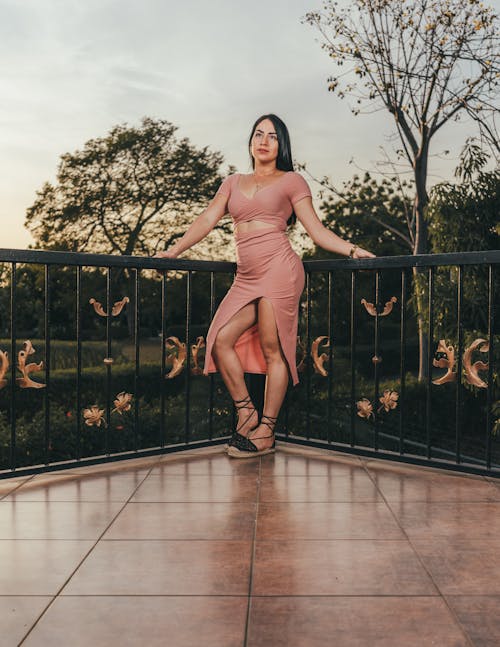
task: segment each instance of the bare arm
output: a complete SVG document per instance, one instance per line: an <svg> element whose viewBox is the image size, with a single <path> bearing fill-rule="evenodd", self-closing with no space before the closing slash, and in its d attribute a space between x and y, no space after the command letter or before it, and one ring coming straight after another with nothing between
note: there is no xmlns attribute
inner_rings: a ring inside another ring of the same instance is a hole
<svg viewBox="0 0 500 647"><path fill-rule="evenodd" d="M294 210L297 217L315 244L328 251L349 256L354 245L355 248L352 254L352 258L367 258L376 257L372 253L350 242L343 239L325 227L318 217L315 211L310 197L305 197L294 204Z"/></svg>
<svg viewBox="0 0 500 647"><path fill-rule="evenodd" d="M172 246L169 249L158 253L154 256L162 258L175 258L207 236L209 232L213 229L218 222L227 212L227 208L228 196L218 194L213 199L208 206L192 223L181 238Z"/></svg>

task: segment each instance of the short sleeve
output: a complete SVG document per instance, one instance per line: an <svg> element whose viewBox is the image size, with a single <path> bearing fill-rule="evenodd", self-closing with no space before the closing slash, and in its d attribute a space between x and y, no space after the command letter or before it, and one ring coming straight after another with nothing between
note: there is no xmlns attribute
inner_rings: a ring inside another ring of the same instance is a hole
<svg viewBox="0 0 500 647"><path fill-rule="evenodd" d="M294 172L289 187L289 198L292 205L293 205L303 198L306 197L312 197L311 191L308 184L304 178L298 173Z"/></svg>
<svg viewBox="0 0 500 647"><path fill-rule="evenodd" d="M230 175L222 182L217 191L215 195L218 196L218 195L222 195L228 197L229 197L231 193L232 179L235 175Z"/></svg>

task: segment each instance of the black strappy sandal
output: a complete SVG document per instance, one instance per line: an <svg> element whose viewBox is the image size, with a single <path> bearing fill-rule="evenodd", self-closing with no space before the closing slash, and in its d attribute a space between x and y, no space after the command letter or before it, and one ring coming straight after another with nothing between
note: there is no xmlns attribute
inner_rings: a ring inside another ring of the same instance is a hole
<svg viewBox="0 0 500 647"><path fill-rule="evenodd" d="M230 446L228 450L228 455L234 458L249 458L261 455L271 454L275 452L275 439L271 447L260 450L257 447L249 438L238 434L239 437L234 445ZM270 438L274 436L274 428L278 418L263 414L260 423L266 425L271 430L271 434L266 436L257 436L253 439Z"/></svg>
<svg viewBox="0 0 500 647"><path fill-rule="evenodd" d="M232 435L225 447L226 450L233 446L238 446L242 440L246 440L246 436L239 433L239 430L243 428L247 423L250 419L256 409L254 408L250 395L241 400L237 400L233 401L234 405L237 410L244 408L249 408L253 410L245 420L236 430ZM254 427L249 431L251 431L256 427Z"/></svg>

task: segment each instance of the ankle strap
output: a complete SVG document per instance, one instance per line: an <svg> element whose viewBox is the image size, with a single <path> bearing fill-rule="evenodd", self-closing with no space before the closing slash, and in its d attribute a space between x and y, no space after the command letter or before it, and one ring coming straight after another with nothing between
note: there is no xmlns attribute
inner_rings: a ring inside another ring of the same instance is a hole
<svg viewBox="0 0 500 647"><path fill-rule="evenodd" d="M278 420L278 416L275 417L266 415L267 414L263 414L261 418L261 424L263 424L267 426L272 432ZM263 419L267 419L267 421L265 420Z"/></svg>
<svg viewBox="0 0 500 647"><path fill-rule="evenodd" d="M249 395L244 398L240 400L234 400L234 405L236 409L239 409L247 407L248 405L252 405L252 400L250 396L251 395Z"/></svg>

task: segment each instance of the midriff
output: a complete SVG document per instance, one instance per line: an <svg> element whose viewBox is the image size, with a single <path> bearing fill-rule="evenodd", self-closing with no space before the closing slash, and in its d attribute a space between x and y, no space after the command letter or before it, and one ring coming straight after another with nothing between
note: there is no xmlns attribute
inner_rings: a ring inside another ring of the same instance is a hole
<svg viewBox="0 0 500 647"><path fill-rule="evenodd" d="M275 228L275 225L263 221L257 220L251 220L251 221L239 223L239 224L235 226L235 233L242 234L246 233L260 229L269 228L271 229Z"/></svg>

